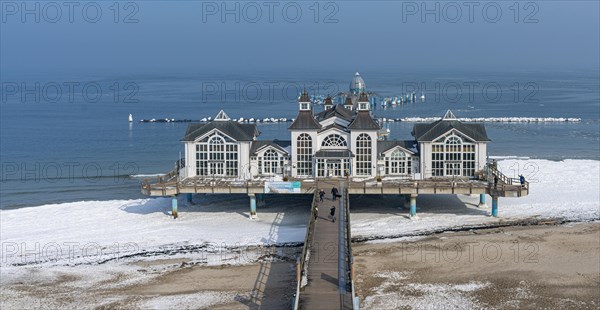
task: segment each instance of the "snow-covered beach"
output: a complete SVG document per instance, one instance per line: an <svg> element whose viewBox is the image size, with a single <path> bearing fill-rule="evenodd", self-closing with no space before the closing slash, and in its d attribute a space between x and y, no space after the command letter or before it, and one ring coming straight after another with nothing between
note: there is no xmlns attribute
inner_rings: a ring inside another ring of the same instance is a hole
<svg viewBox="0 0 600 310"><path fill-rule="evenodd" d="M274 245L279 245L279 251L303 242L311 196L289 198L285 196L267 197L265 207L258 207L258 220L249 219L248 197L243 195L237 196L196 196L191 206L182 201L177 220L170 216L171 201L167 198L78 202L0 211L0 233L2 241L1 283L3 287L2 301L11 305L19 305L13 298L36 298L14 289L17 283L52 283L60 273L79 274L77 282L83 289L101 286L125 286L147 281L173 269L174 261L209 266L228 265L239 266L256 263ZM531 184L530 196L520 198L500 198L500 218L489 217L489 209L477 208L478 196L420 195L417 201L419 220L409 219L401 197L360 196L350 198L353 237L360 239L378 239L384 242L394 242L398 238L464 227L475 227L528 219L556 219L578 222L598 221L600 217L600 162L593 160L576 160L554 161L520 158L504 158L499 161L500 169L509 176L523 174ZM121 283L103 283L116 274L129 274L128 280ZM140 261L147 265L148 272L135 272ZM224 291L210 298L233 298ZM192 296L184 300L194 301L198 298ZM294 251L290 250L287 256L293 257Z"/></svg>

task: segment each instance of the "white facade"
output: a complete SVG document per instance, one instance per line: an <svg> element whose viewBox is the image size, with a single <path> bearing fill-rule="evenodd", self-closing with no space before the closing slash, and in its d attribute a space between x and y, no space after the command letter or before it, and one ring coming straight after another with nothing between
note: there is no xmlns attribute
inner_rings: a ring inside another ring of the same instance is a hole
<svg viewBox="0 0 600 310"><path fill-rule="evenodd" d="M185 165L178 170L180 179L191 178L221 178L241 180L250 180L258 177L297 178L302 179L339 177L420 179L437 178L473 178L486 166L488 137L482 124L465 124L458 121L449 110L441 120L428 124L415 124L413 131L414 141L379 140L380 125L370 115L368 97L361 92L354 109L348 110L350 99L346 100L345 105L334 105L329 98L324 103L330 107L316 115L306 92L300 97L298 116L289 128L291 140L257 140L259 133L255 124L233 122L222 110L210 123L189 125L184 140Z"/></svg>

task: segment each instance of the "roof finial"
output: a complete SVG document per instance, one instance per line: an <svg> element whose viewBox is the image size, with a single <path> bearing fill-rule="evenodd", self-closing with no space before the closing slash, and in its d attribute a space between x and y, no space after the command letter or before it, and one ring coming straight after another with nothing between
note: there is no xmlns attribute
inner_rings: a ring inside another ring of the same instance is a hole
<svg viewBox="0 0 600 310"><path fill-rule="evenodd" d="M220 111L214 119L216 121L227 121L231 120L229 116L222 110L220 110Z"/></svg>
<svg viewBox="0 0 600 310"><path fill-rule="evenodd" d="M448 110L447 111L443 117L443 120L455 120L457 119L455 115L454 115L450 109Z"/></svg>

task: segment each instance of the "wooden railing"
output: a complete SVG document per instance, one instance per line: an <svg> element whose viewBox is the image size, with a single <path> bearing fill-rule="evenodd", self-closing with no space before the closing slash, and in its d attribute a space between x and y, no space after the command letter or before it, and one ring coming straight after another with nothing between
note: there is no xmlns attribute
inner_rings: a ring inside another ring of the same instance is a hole
<svg viewBox="0 0 600 310"><path fill-rule="evenodd" d="M310 241L312 235L314 231L316 207L318 203L318 193L315 191L311 205L311 211L308 222L304 242L303 250L300 258L298 258L296 269L296 275L297 285L294 303L293 309L296 310L299 306L300 291L301 293L303 279L306 277L306 265L309 253Z"/></svg>
<svg viewBox="0 0 600 310"><path fill-rule="evenodd" d="M494 189L498 189L505 190L507 189L505 185L511 186L509 189L514 189L515 186L520 186L522 191L529 193L529 183L525 180L522 184L520 179L516 178L511 178L505 175L500 171L498 169L496 164L492 162L487 164L487 168L489 173L488 180L490 183L494 183ZM498 182L495 181L497 177Z"/></svg>
<svg viewBox="0 0 600 310"><path fill-rule="evenodd" d="M355 280L354 263L354 259L352 251L351 238L350 210L349 199L349 193L347 188L344 188L345 216L346 221L345 226L346 240L346 244L348 263L348 270L350 290L351 292L353 309L358 309L358 300L356 296L354 281Z"/></svg>

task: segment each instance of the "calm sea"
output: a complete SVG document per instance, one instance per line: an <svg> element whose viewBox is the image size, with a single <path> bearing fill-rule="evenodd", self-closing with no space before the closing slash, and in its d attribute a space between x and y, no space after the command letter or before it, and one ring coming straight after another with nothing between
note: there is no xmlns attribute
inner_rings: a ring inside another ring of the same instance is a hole
<svg viewBox="0 0 600 310"><path fill-rule="evenodd" d="M216 115L222 108L233 118L294 118L297 110L296 97L302 88L325 95L347 90L354 72L317 73L279 73L253 74L193 74L110 76L52 76L2 77L0 125L2 176L0 192L2 209L62 202L140 198L139 183L144 175L168 172L183 149L180 140L188 123L138 123L139 119L199 119ZM489 156L521 156L555 160L568 159L600 159L600 94L599 75L597 71L544 73L534 72L506 73L429 72L411 73L405 72L389 73L361 71L368 89L386 97L398 96L412 90L425 95L427 100L387 109L378 106L374 112L377 117L393 118L441 116L449 108L459 117L527 117L582 118L579 123L485 123L490 137ZM287 124L260 124L261 138L289 139ZM409 139L413 123L398 122L389 124L392 138ZM130 124L127 119L130 112L136 120Z"/></svg>

